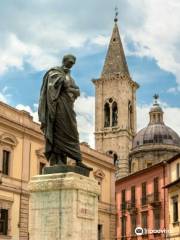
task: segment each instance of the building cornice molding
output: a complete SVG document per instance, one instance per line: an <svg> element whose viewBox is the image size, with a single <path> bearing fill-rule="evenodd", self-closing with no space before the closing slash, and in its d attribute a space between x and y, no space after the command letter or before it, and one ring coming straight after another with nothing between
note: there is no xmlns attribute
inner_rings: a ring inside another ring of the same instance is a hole
<svg viewBox="0 0 180 240"><path fill-rule="evenodd" d="M2 116L0 116L0 126L1 124L3 125L7 128L8 127L10 129L17 131L21 134L25 134L35 138L43 142L44 142L44 138L42 132L41 134L40 127L38 132L36 129L33 129L23 125L24 124L20 124L16 122L6 118Z"/></svg>
<svg viewBox="0 0 180 240"><path fill-rule="evenodd" d="M114 137L118 137L117 134L118 134L119 132L121 137L122 136L122 132L124 132L123 136L124 134L124 136L127 135L127 137L131 137L133 138L135 134L134 134L127 129L123 129L119 127L110 127L106 128L104 130L96 131L94 133L96 136L97 138L99 134L100 137L110 138L114 136L113 135L116 134ZM109 135L109 134L113 134L111 135ZM107 133L108 135L107 137Z"/></svg>
<svg viewBox="0 0 180 240"><path fill-rule="evenodd" d="M168 144L149 144L147 145L143 145L135 148L130 151L129 155L131 156L137 153L146 152L161 151L159 150L173 152L175 151L180 152L180 146Z"/></svg>
<svg viewBox="0 0 180 240"><path fill-rule="evenodd" d="M83 154L83 157L82 157L84 161L88 163L88 162L92 163L98 167L105 168L113 172L115 172L115 168L113 164L112 163L111 164L112 160L111 158L111 162L109 162L109 163L102 160L96 157L92 157L90 154L88 157L88 154Z"/></svg>
<svg viewBox="0 0 180 240"><path fill-rule="evenodd" d="M176 179L175 181L171 182L168 184L163 187L165 188L174 187L174 186L178 187L179 190L180 188L180 178Z"/></svg>
<svg viewBox="0 0 180 240"><path fill-rule="evenodd" d="M106 164L106 167L113 170L115 169L112 158L107 155L106 154L91 148L90 147L83 144L84 145L80 145L80 148L83 155L83 159L87 159L87 161L92 161L94 163L99 163L101 165Z"/></svg>
<svg viewBox="0 0 180 240"><path fill-rule="evenodd" d="M160 168L167 165L167 161L162 161L158 163L151 166L147 168L145 168L141 170L135 172L127 175L127 176L121 178L116 181L116 185L120 183L130 179L131 178L136 177L136 176L144 174L148 172L152 172L154 169L159 168Z"/></svg>

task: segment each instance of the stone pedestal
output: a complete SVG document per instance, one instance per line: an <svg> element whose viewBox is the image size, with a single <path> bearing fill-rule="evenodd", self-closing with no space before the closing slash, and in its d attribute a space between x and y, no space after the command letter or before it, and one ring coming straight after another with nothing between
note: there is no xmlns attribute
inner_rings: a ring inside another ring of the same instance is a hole
<svg viewBox="0 0 180 240"><path fill-rule="evenodd" d="M95 180L75 173L56 173L58 174L39 175L32 178L30 182L29 187L31 193L30 198L30 240L97 240L98 211L98 202L99 186Z"/></svg>

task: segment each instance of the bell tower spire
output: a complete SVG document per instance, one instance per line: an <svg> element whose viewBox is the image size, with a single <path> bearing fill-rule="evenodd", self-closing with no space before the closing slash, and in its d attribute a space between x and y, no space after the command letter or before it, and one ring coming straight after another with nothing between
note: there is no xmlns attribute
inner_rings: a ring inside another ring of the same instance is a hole
<svg viewBox="0 0 180 240"><path fill-rule="evenodd" d="M114 73L118 73L122 74L122 73L130 75L129 74L128 66L127 64L125 56L121 39L119 32L118 25L118 10L119 9L115 8L115 14L113 31L111 37L111 38L108 49L104 64L104 66L102 72L102 77L110 77L108 76Z"/></svg>
<svg viewBox="0 0 180 240"><path fill-rule="evenodd" d="M112 156L116 167L116 178L118 179L125 176L129 173L129 152L132 147L132 140L136 131L136 89L138 88L138 84L131 79L128 68L118 27L118 11L116 7L115 14L114 25L108 49L103 68L101 75L99 79L94 79L93 82L95 86L96 93L95 98L95 146L97 150Z"/></svg>

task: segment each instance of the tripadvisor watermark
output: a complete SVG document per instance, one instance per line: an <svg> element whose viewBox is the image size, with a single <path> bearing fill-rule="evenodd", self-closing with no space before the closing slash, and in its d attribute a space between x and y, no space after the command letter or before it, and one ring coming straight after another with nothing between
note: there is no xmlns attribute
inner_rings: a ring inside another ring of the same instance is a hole
<svg viewBox="0 0 180 240"><path fill-rule="evenodd" d="M170 230L164 229L148 229L140 227L136 227L135 230L135 234L138 236L150 234L169 234L170 232Z"/></svg>

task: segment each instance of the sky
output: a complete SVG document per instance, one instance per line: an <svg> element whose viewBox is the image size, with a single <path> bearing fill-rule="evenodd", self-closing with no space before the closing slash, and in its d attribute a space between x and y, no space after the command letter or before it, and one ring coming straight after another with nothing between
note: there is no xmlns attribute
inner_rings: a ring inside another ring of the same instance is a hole
<svg viewBox="0 0 180 240"><path fill-rule="evenodd" d="M138 130L147 125L149 118L148 113L153 101L152 96L157 92L160 96L160 104L162 105L164 112L165 123L180 134L180 40L180 0L135 0L78 0L74 1L66 0L33 0L29 1L19 0L0 1L0 100L14 107L29 111L36 121L38 121L37 111L39 94L43 76L50 67L60 65L61 61L63 55L69 53L74 54L77 58L76 64L72 70L72 75L81 89L81 95L75 105L81 141L87 141L92 147L94 143L94 87L91 80L100 77L114 23L114 10L117 5L119 10L118 23L123 44L129 68L132 79L141 85L137 92L137 126Z"/></svg>

